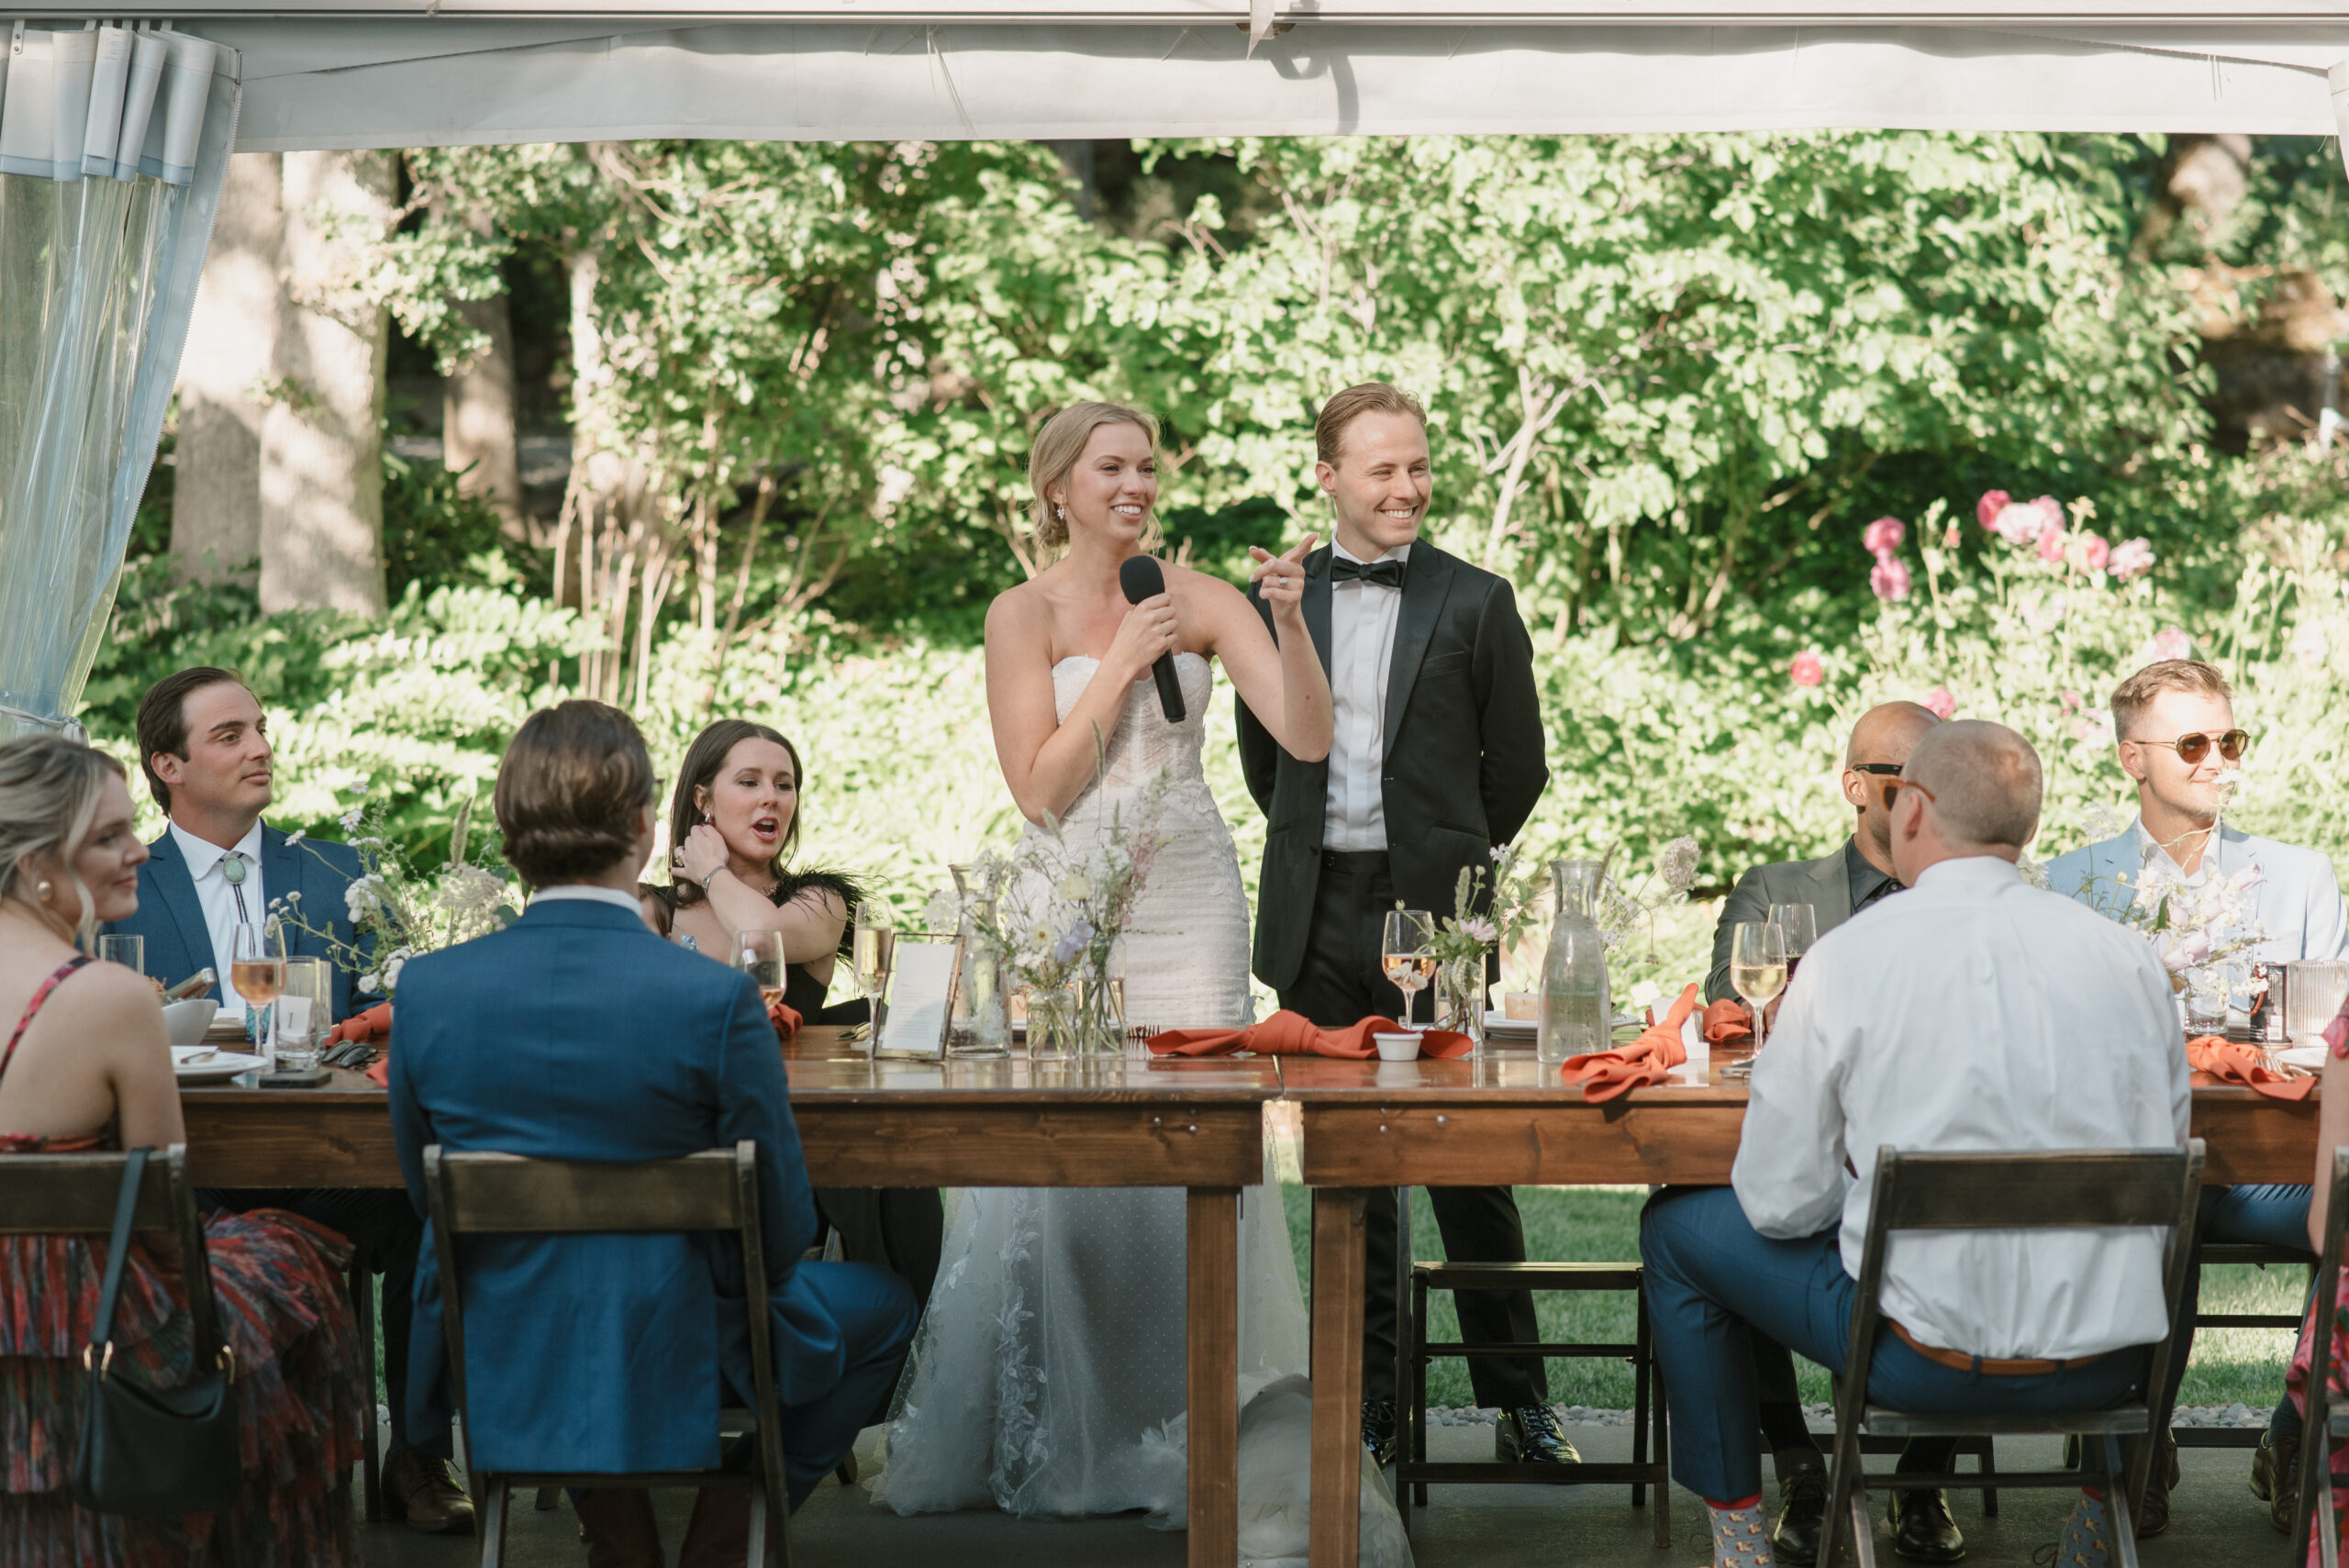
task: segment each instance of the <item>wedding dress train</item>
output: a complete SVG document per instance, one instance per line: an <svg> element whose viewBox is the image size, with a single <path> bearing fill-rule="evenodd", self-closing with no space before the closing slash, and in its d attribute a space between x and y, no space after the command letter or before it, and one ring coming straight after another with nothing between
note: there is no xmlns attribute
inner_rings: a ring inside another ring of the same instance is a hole
<svg viewBox="0 0 2349 1568"><path fill-rule="evenodd" d="M874 1495L902 1515L991 1505L1019 1515L1064 1518L1145 1509L1159 1528L1181 1528L1186 1509L1186 1200L1180 1188L979 1188L963 1191L952 1217L940 1274L889 1425L887 1456ZM1151 681L1137 683L1105 748L1104 776L1063 815L1060 829L1072 848L1088 843L1162 774L1164 834L1125 940L1125 1003L1128 1020L1160 1028L1248 1023L1248 914L1233 842L1200 771L1204 717L1214 689L1208 660L1186 652L1176 657L1187 717L1168 725ZM1277 1190L1243 1188L1241 1243L1241 1398L1307 1366L1308 1323ZM1058 708L1063 719L1098 665L1088 658L1068 658L1052 670Z"/></svg>

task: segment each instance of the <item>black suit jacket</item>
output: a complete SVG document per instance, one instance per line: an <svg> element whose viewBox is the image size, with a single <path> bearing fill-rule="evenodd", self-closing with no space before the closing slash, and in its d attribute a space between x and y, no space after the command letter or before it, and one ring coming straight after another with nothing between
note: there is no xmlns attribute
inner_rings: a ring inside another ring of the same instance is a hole
<svg viewBox="0 0 2349 1568"><path fill-rule="evenodd" d="M1460 869L1486 862L1491 846L1508 842L1523 826L1547 783L1544 738L1527 634L1508 582L1421 540L1410 548L1389 670L1384 740L1383 804L1395 891L1407 906L1449 915ZM1284 751L1241 701L1237 704L1238 737L1245 781L1269 824L1259 889L1253 973L1275 992L1289 988L1300 972L1318 887L1326 811L1328 763L1301 762ZM1326 671L1330 657L1331 550L1325 547L1308 555L1303 614ZM1270 610L1252 588L1251 599L1270 626Z"/></svg>

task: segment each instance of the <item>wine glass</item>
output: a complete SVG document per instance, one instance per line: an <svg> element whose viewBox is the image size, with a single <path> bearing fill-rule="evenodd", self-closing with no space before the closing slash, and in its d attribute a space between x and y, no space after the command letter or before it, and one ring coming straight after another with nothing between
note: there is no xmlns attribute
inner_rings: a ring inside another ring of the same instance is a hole
<svg viewBox="0 0 2349 1568"><path fill-rule="evenodd" d="M875 1038L885 1003L884 999L894 960L894 929L890 924L891 913L886 906L868 902L857 906L852 940L852 976L861 994L870 1001L870 1021L852 1029L848 1038L853 1040Z"/></svg>
<svg viewBox="0 0 2349 1568"><path fill-rule="evenodd" d="M784 939L780 931L749 931L739 934L736 943L736 966L750 974L760 988L763 1001L771 1007L783 999L785 983L785 966Z"/></svg>
<svg viewBox="0 0 2349 1568"><path fill-rule="evenodd" d="M1816 918L1814 906L1808 904L1781 904L1770 906L1769 922L1778 926L1784 936L1787 979L1790 984L1801 958L1816 941Z"/></svg>
<svg viewBox="0 0 2349 1568"><path fill-rule="evenodd" d="M271 1007L284 992L286 975L286 950L283 925L277 917L270 917L259 928L241 920L235 926L232 940L231 986L246 1006L249 1020L255 1007ZM272 1014L272 1039L263 1043L274 1061L274 1018Z"/></svg>
<svg viewBox="0 0 2349 1568"><path fill-rule="evenodd" d="M1773 922L1742 922L1733 928L1730 977L1733 988L1753 1011L1756 1052L1766 1040L1765 1017L1767 1006L1786 987L1787 973L1787 945L1784 931Z"/></svg>
<svg viewBox="0 0 2349 1568"><path fill-rule="evenodd" d="M1433 921L1427 911L1397 909L1385 915L1382 940L1382 964L1386 977L1404 993L1404 1005L1400 1026L1408 1030L1418 1028L1409 1021L1414 995L1431 983L1438 963L1431 950L1433 938Z"/></svg>

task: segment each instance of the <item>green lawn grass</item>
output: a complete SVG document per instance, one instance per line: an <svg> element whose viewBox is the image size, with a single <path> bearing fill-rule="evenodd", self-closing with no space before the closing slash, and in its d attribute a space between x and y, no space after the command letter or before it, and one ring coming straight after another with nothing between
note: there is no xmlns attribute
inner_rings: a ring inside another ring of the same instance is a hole
<svg viewBox="0 0 2349 1568"><path fill-rule="evenodd" d="M1529 1257L1566 1261L1636 1261L1638 1219L1645 1189L1518 1188ZM2180 1397L2187 1405L2271 1405L2279 1397L2292 1336L2283 1330L2210 1330L2198 1337ZM2301 1305L2307 1284L2303 1272L2231 1265L2205 1269L2201 1299L2205 1311L2292 1312ZM1633 1329L1631 1299L1623 1296L1596 1293L1538 1295L1536 1304L1543 1339L1562 1341L1631 1341ZM1551 1398L1562 1404L1627 1409L1633 1392L1630 1367L1622 1362L1575 1358L1550 1362ZM1285 1182L1282 1190L1300 1279L1308 1279L1309 1190ZM1429 1398L1432 1405L1462 1407L1472 1400L1464 1362L1437 1362L1430 1372ZM1442 1245L1423 1190L1413 1193L1413 1251L1419 1259L1442 1258ZM1806 1400L1825 1402L1830 1396L1824 1371L1798 1358L1797 1363ZM1431 1296L1431 1339L1456 1338L1456 1321L1448 1297Z"/></svg>

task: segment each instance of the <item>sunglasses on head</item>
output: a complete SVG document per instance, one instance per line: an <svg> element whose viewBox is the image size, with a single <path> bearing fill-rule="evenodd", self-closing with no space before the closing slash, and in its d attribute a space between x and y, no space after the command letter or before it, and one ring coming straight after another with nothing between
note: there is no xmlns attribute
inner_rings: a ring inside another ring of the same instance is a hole
<svg viewBox="0 0 2349 1568"><path fill-rule="evenodd" d="M2230 762L2240 761L2247 750L2252 738L2243 728L2233 728L2222 733L2193 733L2181 736L2171 741L2143 740L2133 742L2142 745L2173 748L2185 764L2198 765L2207 755L2213 742L2217 744L2221 759Z"/></svg>

